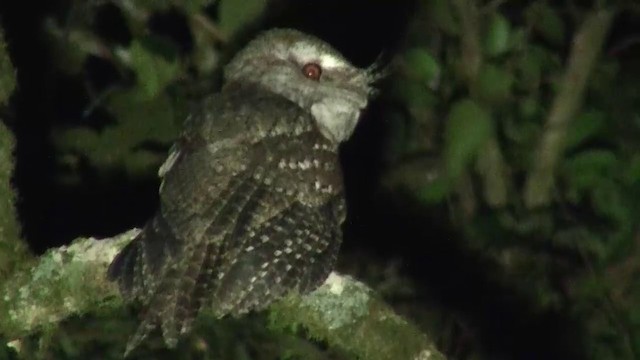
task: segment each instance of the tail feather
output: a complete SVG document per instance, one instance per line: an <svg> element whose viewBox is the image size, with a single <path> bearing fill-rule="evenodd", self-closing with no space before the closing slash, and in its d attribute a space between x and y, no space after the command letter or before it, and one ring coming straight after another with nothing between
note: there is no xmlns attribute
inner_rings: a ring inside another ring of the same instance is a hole
<svg viewBox="0 0 640 360"><path fill-rule="evenodd" d="M114 259L110 265L107 274L109 280L117 282L123 297L127 302L136 301L140 302L147 310L136 332L128 342L125 356L137 347L148 335L152 330L161 324L167 345L174 345L177 338L173 329L168 329L174 327L164 316L174 305L176 294L175 284L178 270L171 258L178 255L179 241L172 232L170 227L161 214L157 214L145 227L141 233L126 246L121 251Z"/></svg>
<svg viewBox="0 0 640 360"><path fill-rule="evenodd" d="M139 262L141 249L140 246L140 238L143 233L141 233L135 238L117 255L109 266L107 274L109 280L116 281L123 296L128 301L135 298L134 293L138 276L136 269Z"/></svg>

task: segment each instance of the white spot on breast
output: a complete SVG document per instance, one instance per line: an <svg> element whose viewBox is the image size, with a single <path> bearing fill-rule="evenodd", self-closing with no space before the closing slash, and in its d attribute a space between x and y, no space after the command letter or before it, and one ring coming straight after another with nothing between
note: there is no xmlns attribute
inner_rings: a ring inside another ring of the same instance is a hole
<svg viewBox="0 0 640 360"><path fill-rule="evenodd" d="M309 169L311 166L311 162L307 159L303 159L305 160L297 163L299 164L297 164L300 169L305 170Z"/></svg>
<svg viewBox="0 0 640 360"><path fill-rule="evenodd" d="M329 185L325 187L320 190L324 193L332 193L333 189L332 185Z"/></svg>

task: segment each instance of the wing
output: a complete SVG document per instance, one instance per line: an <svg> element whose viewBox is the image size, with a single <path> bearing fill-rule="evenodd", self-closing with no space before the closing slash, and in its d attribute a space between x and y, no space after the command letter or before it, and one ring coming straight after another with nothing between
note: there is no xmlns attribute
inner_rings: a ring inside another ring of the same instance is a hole
<svg viewBox="0 0 640 360"><path fill-rule="evenodd" d="M315 146L323 154L312 171L294 172L290 164L308 163L308 159L298 158L322 139L312 131L310 116L288 101L254 93L232 92L233 96L225 98L213 98L205 104L206 111L190 119L183 137L161 171L164 177L160 192L161 208L137 239L118 255L110 269L110 277L118 280L124 295L142 301L146 308L141 325L127 346L127 353L135 348L159 323L168 346L175 345L180 333L188 332L196 314L205 303L213 301L219 315L240 313L262 307L291 290L307 291L322 281L331 267L340 241L334 214L329 210L333 192L341 189L341 179L335 168L320 165L337 160L335 152L326 146Z"/></svg>

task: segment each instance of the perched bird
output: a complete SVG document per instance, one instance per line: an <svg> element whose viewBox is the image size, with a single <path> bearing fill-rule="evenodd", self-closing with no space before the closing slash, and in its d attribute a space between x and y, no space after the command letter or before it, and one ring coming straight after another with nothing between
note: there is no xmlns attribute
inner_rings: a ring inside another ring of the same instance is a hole
<svg viewBox="0 0 640 360"><path fill-rule="evenodd" d="M289 29L276 29L262 33L235 56L225 69L222 90L203 101L198 109L186 120L184 131L159 171L162 181L160 188L160 208L135 239L119 253L110 266L107 276L117 282L125 299L143 304L142 322L127 345L126 355L141 343L155 327L159 326L167 346L174 347L181 335L189 332L197 313L206 305L219 316L243 314L251 310L259 310L291 292L305 293L318 287L332 270L341 241L341 225L345 216L343 181L338 158L338 145L350 137L372 92L371 85L378 75L373 67L361 69L354 66L328 44L313 36Z"/></svg>

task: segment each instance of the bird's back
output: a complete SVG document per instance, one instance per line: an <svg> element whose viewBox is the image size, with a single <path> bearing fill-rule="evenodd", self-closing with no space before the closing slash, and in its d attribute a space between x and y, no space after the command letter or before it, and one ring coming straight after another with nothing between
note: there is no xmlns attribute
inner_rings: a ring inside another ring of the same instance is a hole
<svg viewBox="0 0 640 360"><path fill-rule="evenodd" d="M241 314L252 309L260 309L291 291L309 291L323 281L333 264L340 242L340 226L343 216L342 181L337 155L337 147L326 140L315 128L311 115L292 102L257 86L230 83L220 93L204 101L200 109L188 119L184 132L162 170L163 180L160 192L161 207L136 239L121 252L111 265L108 275L118 282L125 298L138 300L144 306L143 321L128 347L128 352L139 344L153 328L160 324L166 343L174 345L180 334L188 332L198 311L205 305L211 305L217 316Z"/></svg>

